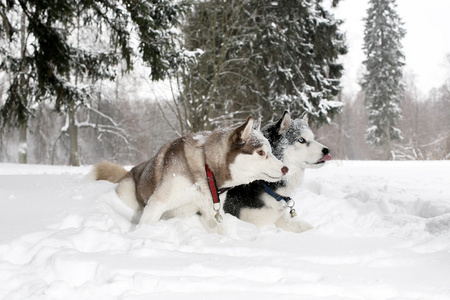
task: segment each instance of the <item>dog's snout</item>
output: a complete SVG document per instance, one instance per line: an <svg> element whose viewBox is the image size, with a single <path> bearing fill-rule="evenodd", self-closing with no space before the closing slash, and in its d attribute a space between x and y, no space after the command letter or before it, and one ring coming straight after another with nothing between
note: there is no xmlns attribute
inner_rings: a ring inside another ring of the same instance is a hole
<svg viewBox="0 0 450 300"><path fill-rule="evenodd" d="M284 166L283 166L281 170L283 175L287 175L285 174L289 171L288 167Z"/></svg>
<svg viewBox="0 0 450 300"><path fill-rule="evenodd" d="M330 153L329 149L327 148L323 148L322 151L323 154L326 155Z"/></svg>

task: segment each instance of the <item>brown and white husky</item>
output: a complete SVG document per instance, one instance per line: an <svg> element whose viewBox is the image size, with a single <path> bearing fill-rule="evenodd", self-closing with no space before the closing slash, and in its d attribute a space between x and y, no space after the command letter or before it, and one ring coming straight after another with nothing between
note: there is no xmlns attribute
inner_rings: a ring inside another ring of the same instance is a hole
<svg viewBox="0 0 450 300"><path fill-rule="evenodd" d="M269 142L259 131L253 128L254 122L253 116L249 116L246 122L236 128L225 128L212 131L188 134L165 144L153 158L134 167L128 172L122 167L109 162L103 162L94 166L93 173L96 180L107 180L118 184L116 192L121 200L136 211L141 211L140 224L144 223L153 224L157 222L164 216L183 216L200 212L202 223L211 231L221 231L218 225L221 221L217 201L213 201L213 195L217 191L258 180L273 182L279 181L288 171L287 167L273 155ZM210 170L210 174L214 174L215 185L208 184L208 178L206 170Z"/></svg>

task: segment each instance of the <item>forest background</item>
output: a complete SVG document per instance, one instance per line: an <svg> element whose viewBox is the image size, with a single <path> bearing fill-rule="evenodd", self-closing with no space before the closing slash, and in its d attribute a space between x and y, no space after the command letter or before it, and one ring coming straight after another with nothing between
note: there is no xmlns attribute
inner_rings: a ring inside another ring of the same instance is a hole
<svg viewBox="0 0 450 300"><path fill-rule="evenodd" d="M137 56L133 58L133 68L128 71L127 61L121 60L105 77L94 81L71 74L69 83L86 89L86 96L76 103L76 109L55 109L55 102L51 95L39 101L26 101L28 114L25 144L20 141L20 128L13 122L4 122L0 136L0 162L19 162L20 153L26 153L27 163L50 164L77 164L71 159L70 114L78 131L78 164L92 164L105 159L133 165L154 155L163 143L189 131L207 130L222 126L228 126L240 121L248 114L262 117L262 125L279 117L287 107L296 116L307 110L312 116L312 126L319 140L330 147L335 159L385 159L383 151L366 144L367 114L364 102L364 92L339 81L346 68L346 53L349 45L345 38L345 22L334 17L340 1L293 1L297 3L314 3L314 9L307 11L306 19L312 23L300 23L306 27L312 24L324 24L328 41L335 41L331 50L320 59L326 63L327 74L336 72L328 77L331 81L324 80L295 95L295 74L320 76L324 66L312 70L293 72L282 66L290 62L285 60L274 66L257 60L280 53L286 59L286 53L306 54L311 43L304 43L305 48L288 48L291 40L293 46L298 45L293 37L283 41L273 24L281 24L284 15L270 14L259 7L251 9L252 1L222 1L229 6L217 6L218 1L193 1L179 13L177 22L159 31L162 36L168 36L174 51L180 54L176 59L176 64L168 64L163 77L155 78L150 74L156 69ZM407 70L403 77L404 87L401 104L402 118L398 125L403 137L393 148L393 159L450 159L450 76L438 86L424 92L416 86L415 74ZM79 37L77 42L85 49L108 47L110 42L102 38L91 39L99 32L97 27L81 26L78 22L66 31ZM0 74L0 105L7 103L13 76L5 67ZM256 32L266 32L265 40L284 48L256 47L257 43L265 43L254 39ZM242 16L241 11L251 11L266 18L256 22L252 15ZM138 37L130 34L136 40L130 45L137 54L139 50ZM13 43L1 40L3 49L14 47ZM202 19L194 14L201 11L212 18ZM256 49L268 51L263 56L252 55ZM444 62L450 71L450 55ZM251 69L254 65L267 67L261 70ZM18 14L13 20L19 24L22 18ZM310 32L319 33L318 27L312 27ZM180 1L164 1L177 6ZM253 56L254 61L242 60ZM284 24L281 28L289 28L290 24ZM7 11L10 15L17 12ZM198 42L203 37L203 43Z"/></svg>

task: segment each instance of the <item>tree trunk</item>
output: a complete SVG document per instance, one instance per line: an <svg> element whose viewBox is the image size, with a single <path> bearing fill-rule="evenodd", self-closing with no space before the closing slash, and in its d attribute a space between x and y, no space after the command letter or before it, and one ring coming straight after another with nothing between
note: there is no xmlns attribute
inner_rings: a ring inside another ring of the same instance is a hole
<svg viewBox="0 0 450 300"><path fill-rule="evenodd" d="M78 127L75 120L75 109L71 109L68 113L69 119L69 128L70 150L70 165L75 166L80 166L80 162L78 144Z"/></svg>
<svg viewBox="0 0 450 300"><path fill-rule="evenodd" d="M72 103L68 112L69 123L69 127L68 129L69 133L70 147L70 160L69 164L72 166L80 166L79 150L78 143L78 126L76 123L76 104ZM79 47L80 41L80 19L81 18L77 17L77 47ZM75 85L78 85L78 72L75 72Z"/></svg>
<svg viewBox="0 0 450 300"><path fill-rule="evenodd" d="M18 162L20 164L26 164L27 162L27 122L26 122L19 124L19 143Z"/></svg>
<svg viewBox="0 0 450 300"><path fill-rule="evenodd" d="M388 122L387 131L387 160L393 160L392 149L392 144L390 132L390 122Z"/></svg>
<svg viewBox="0 0 450 300"><path fill-rule="evenodd" d="M19 120L20 124L19 125L19 145L18 162L21 164L27 164L27 119L23 120ZM26 46L26 24L25 15L26 14L22 13L21 20L21 57L23 60L25 56ZM25 86L26 82L23 73L22 71L19 80L21 87L21 98L22 96L21 102L25 103L28 97Z"/></svg>

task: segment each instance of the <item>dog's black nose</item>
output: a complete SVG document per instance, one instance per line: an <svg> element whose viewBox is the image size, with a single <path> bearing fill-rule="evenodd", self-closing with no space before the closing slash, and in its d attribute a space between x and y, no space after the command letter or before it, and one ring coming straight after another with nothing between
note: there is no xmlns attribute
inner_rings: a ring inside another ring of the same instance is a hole
<svg viewBox="0 0 450 300"><path fill-rule="evenodd" d="M323 154L326 155L330 153L329 149L327 148L323 148L322 151Z"/></svg>
<svg viewBox="0 0 450 300"><path fill-rule="evenodd" d="M289 170L288 167L284 166L283 166L281 170L283 175L285 175L288 171Z"/></svg>

